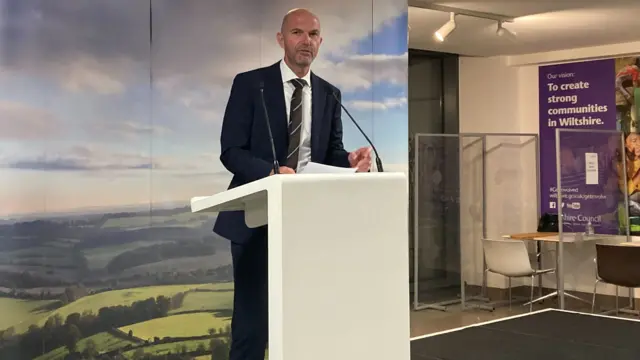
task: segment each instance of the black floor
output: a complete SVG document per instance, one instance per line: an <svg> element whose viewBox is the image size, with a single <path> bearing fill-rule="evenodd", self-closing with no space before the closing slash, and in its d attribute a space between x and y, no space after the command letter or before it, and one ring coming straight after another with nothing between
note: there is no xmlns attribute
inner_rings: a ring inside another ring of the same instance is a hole
<svg viewBox="0 0 640 360"><path fill-rule="evenodd" d="M571 360L640 360L640 322L552 310L464 329L411 341L411 360Z"/></svg>

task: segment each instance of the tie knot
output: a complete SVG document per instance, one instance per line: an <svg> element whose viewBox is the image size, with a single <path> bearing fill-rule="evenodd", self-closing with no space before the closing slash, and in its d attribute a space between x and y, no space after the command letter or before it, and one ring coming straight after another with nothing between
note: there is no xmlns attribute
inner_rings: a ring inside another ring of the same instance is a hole
<svg viewBox="0 0 640 360"><path fill-rule="evenodd" d="M306 80L298 78L295 78L291 80L291 83L295 86L296 90L299 90L306 86L307 84Z"/></svg>

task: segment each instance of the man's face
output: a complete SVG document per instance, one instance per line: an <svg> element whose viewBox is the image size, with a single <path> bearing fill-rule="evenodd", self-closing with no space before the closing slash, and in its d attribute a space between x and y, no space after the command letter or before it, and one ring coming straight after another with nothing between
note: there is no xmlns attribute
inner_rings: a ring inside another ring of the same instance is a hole
<svg viewBox="0 0 640 360"><path fill-rule="evenodd" d="M318 20L313 15L303 12L290 14L289 18L285 22L283 26L282 32L278 34L278 41L280 45L285 51L285 56L290 63L302 67L309 67L316 56L322 41L320 34L320 25Z"/></svg>

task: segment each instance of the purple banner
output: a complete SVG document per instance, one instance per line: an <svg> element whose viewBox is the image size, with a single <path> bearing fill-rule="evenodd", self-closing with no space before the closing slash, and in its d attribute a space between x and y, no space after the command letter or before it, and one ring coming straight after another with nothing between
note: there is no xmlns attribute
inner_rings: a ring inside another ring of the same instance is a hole
<svg viewBox="0 0 640 360"><path fill-rule="evenodd" d="M539 67L540 146L541 208L543 213L558 213L557 204L556 129L580 129L617 130L616 99L616 60L610 59ZM614 158L621 148L620 134L597 132L561 132L560 148L561 164L561 180L563 203L563 232L583 232L589 220L597 233L614 234L619 232L618 210L621 197Z"/></svg>

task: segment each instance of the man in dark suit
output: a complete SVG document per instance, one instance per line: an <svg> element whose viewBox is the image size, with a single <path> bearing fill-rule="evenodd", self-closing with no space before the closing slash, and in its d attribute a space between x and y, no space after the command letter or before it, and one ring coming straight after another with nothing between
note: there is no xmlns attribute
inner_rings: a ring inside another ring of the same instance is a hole
<svg viewBox="0 0 640 360"><path fill-rule="evenodd" d="M343 146L342 133L341 108L333 94L340 98L340 90L310 71L310 65L316 56L322 40L319 20L315 15L305 9L294 9L283 18L281 32L277 34L278 43L284 50L284 59L270 66L238 74L234 79L224 117L221 135L221 162L233 175L229 189L273 175L273 156L260 94L260 86L264 87L264 97L273 135L280 174L294 174L310 161L334 166L355 168L361 172L368 171L371 165L371 148L364 147L352 152L346 151ZM230 240L235 284L230 360L263 360L268 340L267 227L252 229L246 226L243 213L239 211L221 212L214 227L214 232Z"/></svg>

